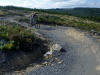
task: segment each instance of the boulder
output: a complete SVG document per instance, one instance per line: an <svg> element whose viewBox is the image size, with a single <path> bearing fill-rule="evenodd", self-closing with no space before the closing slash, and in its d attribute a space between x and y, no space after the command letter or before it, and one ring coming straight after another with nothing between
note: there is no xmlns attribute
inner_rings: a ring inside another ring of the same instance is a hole
<svg viewBox="0 0 100 75"><path fill-rule="evenodd" d="M67 51L63 48L61 48L60 52L65 52Z"/></svg>
<svg viewBox="0 0 100 75"><path fill-rule="evenodd" d="M98 36L100 36L100 32L98 32Z"/></svg>
<svg viewBox="0 0 100 75"><path fill-rule="evenodd" d="M59 52L65 52L67 51L63 48L62 47L62 46L56 43L56 44L51 45L50 47L50 51L49 51L44 54L45 58L47 56L52 56L50 55L55 54Z"/></svg>
<svg viewBox="0 0 100 75"><path fill-rule="evenodd" d="M62 47L60 46L62 45L60 45L56 43L57 44L53 44L50 49L52 51L60 51Z"/></svg>
<svg viewBox="0 0 100 75"><path fill-rule="evenodd" d="M95 30L91 30L90 33L93 35L97 35L97 32Z"/></svg>

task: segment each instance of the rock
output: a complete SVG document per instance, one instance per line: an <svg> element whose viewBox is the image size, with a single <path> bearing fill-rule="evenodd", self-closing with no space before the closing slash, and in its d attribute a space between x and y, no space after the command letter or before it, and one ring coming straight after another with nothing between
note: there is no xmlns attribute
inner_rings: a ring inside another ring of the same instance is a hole
<svg viewBox="0 0 100 75"><path fill-rule="evenodd" d="M63 62L64 61L59 61L58 64L62 64Z"/></svg>
<svg viewBox="0 0 100 75"><path fill-rule="evenodd" d="M55 44L52 46L52 50L55 51L65 52L67 51L58 44Z"/></svg>
<svg viewBox="0 0 100 75"><path fill-rule="evenodd" d="M58 44L53 44L51 48L50 49L50 50L55 51L60 51L62 47Z"/></svg>
<svg viewBox="0 0 100 75"><path fill-rule="evenodd" d="M45 62L41 64L46 66L50 64L49 62L45 61Z"/></svg>
<svg viewBox="0 0 100 75"><path fill-rule="evenodd" d="M100 36L100 32L98 32L98 36Z"/></svg>
<svg viewBox="0 0 100 75"><path fill-rule="evenodd" d="M47 56L52 55L53 52L51 51L49 51L45 53L44 56Z"/></svg>
<svg viewBox="0 0 100 75"><path fill-rule="evenodd" d="M60 56L60 52L65 52L67 51L58 44L52 44L54 45L50 45L50 51L49 51L44 54L44 58L47 60L48 59L50 59L55 56Z"/></svg>
<svg viewBox="0 0 100 75"><path fill-rule="evenodd" d="M63 48L61 48L60 52L65 52L67 51Z"/></svg>
<svg viewBox="0 0 100 75"><path fill-rule="evenodd" d="M50 51L47 52L43 55L45 56L52 55L54 51L60 51L61 47L61 46L57 44L54 44L50 46Z"/></svg>
<svg viewBox="0 0 100 75"><path fill-rule="evenodd" d="M93 35L100 36L100 32L94 31L96 30L92 30L89 32Z"/></svg>
<svg viewBox="0 0 100 75"><path fill-rule="evenodd" d="M97 32L95 30L91 30L90 33L93 35L97 35Z"/></svg>
<svg viewBox="0 0 100 75"><path fill-rule="evenodd" d="M58 62L58 64L62 64L63 61L57 58L55 58L56 62Z"/></svg>

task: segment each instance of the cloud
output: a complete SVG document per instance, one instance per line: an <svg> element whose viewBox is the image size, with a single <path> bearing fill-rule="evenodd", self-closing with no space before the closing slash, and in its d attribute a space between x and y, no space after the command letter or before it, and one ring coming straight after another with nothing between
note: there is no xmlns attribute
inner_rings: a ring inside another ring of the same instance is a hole
<svg viewBox="0 0 100 75"><path fill-rule="evenodd" d="M15 6L29 7L29 8L68 8L68 7L80 7L80 6L95 6L95 4L93 2L90 2L91 0L89 0L87 1L87 0L0 0L0 5L15 5ZM100 3L97 3L97 5L96 6L99 6ZM90 3L89 3L90 2Z"/></svg>
<svg viewBox="0 0 100 75"><path fill-rule="evenodd" d="M75 6L76 5L83 4L87 1L85 0L80 0L82 1L78 0L66 0L68 1L65 0L61 2L56 2L55 5L56 6L64 8L65 6L65 8L68 7L72 7L74 5Z"/></svg>

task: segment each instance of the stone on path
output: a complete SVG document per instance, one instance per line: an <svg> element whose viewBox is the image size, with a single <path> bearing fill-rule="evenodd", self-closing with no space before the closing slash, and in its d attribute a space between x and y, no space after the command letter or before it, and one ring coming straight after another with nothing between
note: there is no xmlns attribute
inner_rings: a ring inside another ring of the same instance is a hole
<svg viewBox="0 0 100 75"><path fill-rule="evenodd" d="M58 44L54 44L50 46L50 51L46 52L44 55L45 57L48 56L52 55L55 51L58 52L65 52L67 51Z"/></svg>

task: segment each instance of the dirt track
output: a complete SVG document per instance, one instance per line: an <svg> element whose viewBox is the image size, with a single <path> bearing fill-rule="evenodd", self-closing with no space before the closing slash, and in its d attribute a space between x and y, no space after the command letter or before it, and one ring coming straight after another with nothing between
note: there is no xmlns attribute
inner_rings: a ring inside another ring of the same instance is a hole
<svg viewBox="0 0 100 75"><path fill-rule="evenodd" d="M60 64L53 62L52 65L44 66L46 67L38 68L37 70L33 70L29 72L27 72L27 75L100 75L100 46L99 42L95 41L97 40L93 38L87 34L87 36L85 33L73 28L67 27L57 27L43 26L42 24L41 29L38 30L38 32L42 34L47 38L58 43L65 49L66 49L66 53L62 53L58 58L63 61L61 64Z"/></svg>
<svg viewBox="0 0 100 75"><path fill-rule="evenodd" d="M44 26L43 24L39 30L38 28L38 32L42 34L42 35L51 40L54 42L56 42L62 46L66 51L66 53L60 53L60 56L57 57L64 62L60 63L62 64L59 64L55 62L52 63L52 65L50 65L43 67L32 70L25 71L27 72L23 74L26 75L100 75L100 45L98 41L96 41L96 39L91 37L91 36L85 34L85 33L73 28L67 27L56 27Z"/></svg>

